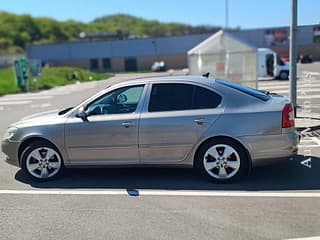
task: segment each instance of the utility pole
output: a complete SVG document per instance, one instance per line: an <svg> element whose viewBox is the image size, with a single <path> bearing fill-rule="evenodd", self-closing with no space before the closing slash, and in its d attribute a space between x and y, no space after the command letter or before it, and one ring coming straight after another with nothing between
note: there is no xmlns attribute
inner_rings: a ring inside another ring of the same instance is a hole
<svg viewBox="0 0 320 240"><path fill-rule="evenodd" d="M228 28L229 22L229 7L228 0L225 0L225 30L229 29Z"/></svg>
<svg viewBox="0 0 320 240"><path fill-rule="evenodd" d="M297 61L296 42L297 22L297 0L291 0L291 14L290 35L290 100L294 107L294 115L296 118L297 102Z"/></svg>

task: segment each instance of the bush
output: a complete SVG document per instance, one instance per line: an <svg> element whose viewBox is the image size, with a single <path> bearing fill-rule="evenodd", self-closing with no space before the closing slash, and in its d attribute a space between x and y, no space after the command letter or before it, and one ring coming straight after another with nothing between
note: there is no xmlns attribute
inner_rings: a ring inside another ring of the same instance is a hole
<svg viewBox="0 0 320 240"><path fill-rule="evenodd" d="M17 87L14 75L13 68L7 68L3 69L0 69L0 95L11 93L15 93L20 92L20 89Z"/></svg>

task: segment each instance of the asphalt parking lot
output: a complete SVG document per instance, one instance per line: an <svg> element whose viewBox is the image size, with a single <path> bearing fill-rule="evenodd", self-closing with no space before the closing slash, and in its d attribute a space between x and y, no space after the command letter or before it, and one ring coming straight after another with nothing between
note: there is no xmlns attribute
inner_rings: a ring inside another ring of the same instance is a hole
<svg viewBox="0 0 320 240"><path fill-rule="evenodd" d="M315 136L314 140L301 147L298 156L288 162L252 170L251 176L237 183L231 184L212 184L204 179L191 169L142 168L116 169L69 169L63 178L47 183L38 183L30 181L21 170L4 162L5 155L0 152L0 239L158 239L281 239L320 236L320 181L319 177L320 163L320 148L317 142L319 138ZM135 76L129 75L122 75L106 81L93 82L57 88L33 94L18 94L0 98L0 135L2 135L9 124L27 115L47 110L72 106L110 84ZM282 81L271 80L263 86L276 91L283 91L287 89ZM298 66L300 75L304 70L315 72L319 71L319 63ZM320 98L312 98L313 112L317 111ZM320 86L314 86L312 93L316 96L320 95ZM307 155L305 149L309 150Z"/></svg>

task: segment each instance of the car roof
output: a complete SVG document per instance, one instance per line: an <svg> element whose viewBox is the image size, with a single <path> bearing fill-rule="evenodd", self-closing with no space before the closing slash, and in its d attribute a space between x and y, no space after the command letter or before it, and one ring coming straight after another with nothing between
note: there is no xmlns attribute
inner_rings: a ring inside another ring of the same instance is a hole
<svg viewBox="0 0 320 240"><path fill-rule="evenodd" d="M208 85L212 85L210 84L215 83L215 79L203 77L203 76L180 75L174 75L176 76L163 76L147 77L137 78L120 82L120 83L116 85L136 84L135 83L139 84L143 83L166 82L170 81L168 82L182 81L186 83L202 83Z"/></svg>

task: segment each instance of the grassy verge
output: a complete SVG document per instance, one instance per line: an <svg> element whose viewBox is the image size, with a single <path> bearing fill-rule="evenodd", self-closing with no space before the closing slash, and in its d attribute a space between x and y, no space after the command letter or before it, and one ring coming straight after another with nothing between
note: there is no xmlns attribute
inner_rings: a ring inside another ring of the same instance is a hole
<svg viewBox="0 0 320 240"><path fill-rule="evenodd" d="M20 89L16 86L16 82L14 77L14 73L12 68L6 68L4 69L0 69L0 96L4 94L11 93L16 93L20 91Z"/></svg>
<svg viewBox="0 0 320 240"><path fill-rule="evenodd" d="M95 73L84 69L67 67L52 67L48 68L44 68L42 72L42 76L38 78L38 89L48 89L56 86L60 86L75 83L76 81L83 82L89 81L100 80L109 78L113 76L113 74L107 73ZM4 69L0 69L0 95L20 92L21 90L16 86L14 74L12 68L8 68ZM33 79L29 79L29 87L31 91L35 89L35 85Z"/></svg>

